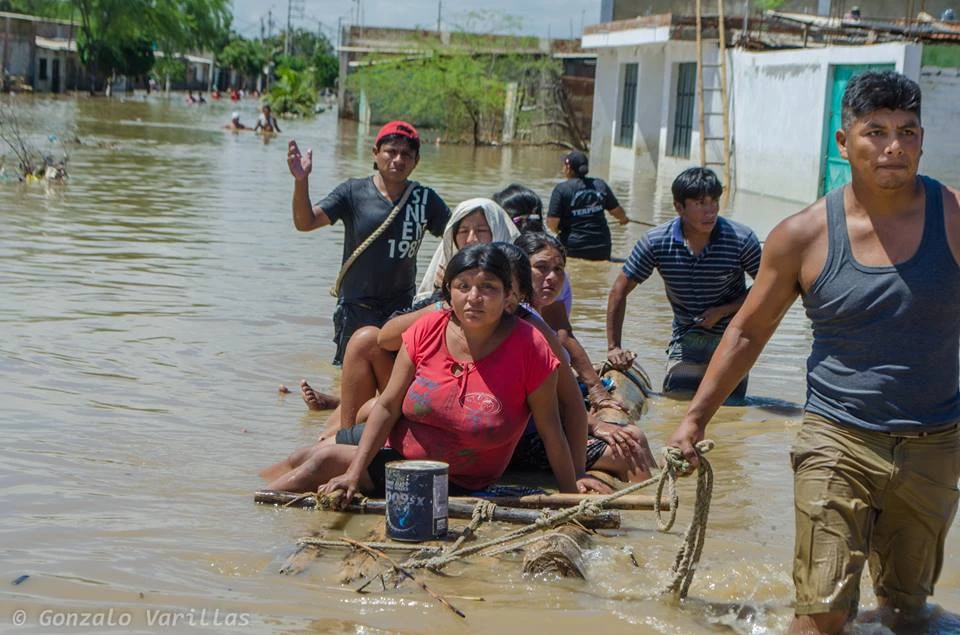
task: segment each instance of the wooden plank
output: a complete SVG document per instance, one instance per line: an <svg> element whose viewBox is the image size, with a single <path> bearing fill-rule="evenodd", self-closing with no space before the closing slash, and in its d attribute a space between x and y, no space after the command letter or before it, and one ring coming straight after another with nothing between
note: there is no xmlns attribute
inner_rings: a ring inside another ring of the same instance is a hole
<svg viewBox="0 0 960 635"><path fill-rule="evenodd" d="M316 508L316 499L312 496L305 496L296 493L262 490L255 493L254 501L258 503L307 508ZM513 524L527 525L536 523L542 515L538 510L505 506L498 504L494 511L493 520ZM620 527L621 517L617 511L605 510L599 514L579 520L585 527L592 529L611 529ZM448 502L448 514L450 518L468 519L472 517L476 499L451 498ZM351 503L341 512L352 513L370 513L385 514L386 504L383 499L368 499L363 503Z"/></svg>

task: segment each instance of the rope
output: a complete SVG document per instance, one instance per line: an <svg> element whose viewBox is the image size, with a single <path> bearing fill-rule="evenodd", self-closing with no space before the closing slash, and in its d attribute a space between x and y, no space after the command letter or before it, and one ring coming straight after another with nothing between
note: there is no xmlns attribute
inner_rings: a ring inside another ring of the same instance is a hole
<svg viewBox="0 0 960 635"><path fill-rule="evenodd" d="M488 556L523 547L540 537L526 538L530 533L546 530L578 519L591 517L600 513L604 506L617 499L654 484L658 485L654 505L659 531L668 532L675 523L679 500L676 490L676 477L692 472L690 463L678 448L668 447L663 450L665 467L658 475L642 482L631 484L621 490L599 498L581 500L578 505L554 512L545 511L534 523L514 530L498 538L463 546L466 539L473 536L482 523L492 520L497 505L481 499L474 508L469 525L450 548L428 558L421 557L432 552L425 549L401 564L401 568L426 568L436 572L448 564L478 554ZM676 601L686 597L703 549L714 481L712 466L704 455L716 447L712 440L702 440L694 447L699 457L696 492L693 515L683 537L670 572L670 580L663 593ZM335 509L340 496L339 492L333 495L305 494L301 498L314 498L317 509ZM660 502L667 487L671 504L668 518L664 519ZM361 506L366 505L366 499L361 499Z"/></svg>
<svg viewBox="0 0 960 635"><path fill-rule="evenodd" d="M483 522L493 520L496 504L487 500L480 500L475 504L472 514L470 522L452 546L445 550L444 553L452 553L457 551L461 546L465 540L474 536L476 531Z"/></svg>
<svg viewBox="0 0 960 635"><path fill-rule="evenodd" d="M693 516L683 538L671 571L671 580L665 591L675 602L686 597L702 552L705 539L707 522L712 495L713 483L713 468L703 455L714 448L713 441L705 440L697 443L696 450L699 456L699 466L697 472L697 481L696 496ZM664 480L675 481L677 475L689 473L691 469L689 461L677 448L667 447L664 451L665 461Z"/></svg>
<svg viewBox="0 0 960 635"><path fill-rule="evenodd" d="M667 532L675 522L679 500L675 487L677 475L690 472L690 464L677 448L665 448L665 468L658 476L628 486L621 490L594 500L582 500L578 505L552 513L545 513L533 524L519 528L500 537L463 547L461 540L456 548L426 559L411 559L404 563L403 567L422 568L438 571L448 564L482 552L498 553L510 549L504 546L518 541L533 532L549 529L579 518L584 518L596 515L610 502L656 483L658 487L655 508L659 531ZM703 455L714 448L713 441L701 441L696 447L700 460L694 513L677 554L671 572L671 581L665 592L676 598L685 598L702 551L713 484L712 468ZM671 507L669 516L664 520L659 500L665 487L669 487ZM478 515L475 507L474 518Z"/></svg>
<svg viewBox="0 0 960 635"><path fill-rule="evenodd" d="M634 361L629 369L620 372L638 388L645 397L649 398L654 392L652 387L652 383L646 371L638 362ZM602 377L611 370L617 370L605 359L596 370L598 375Z"/></svg>
<svg viewBox="0 0 960 635"><path fill-rule="evenodd" d="M387 228L399 213L409 197L414 188L419 184L412 180L408 185L403 195L400 200L377 229L371 235L355 248L353 252L342 266L335 281L330 290L330 296L339 297L342 280L349 269L364 251L378 238L385 232Z"/></svg>

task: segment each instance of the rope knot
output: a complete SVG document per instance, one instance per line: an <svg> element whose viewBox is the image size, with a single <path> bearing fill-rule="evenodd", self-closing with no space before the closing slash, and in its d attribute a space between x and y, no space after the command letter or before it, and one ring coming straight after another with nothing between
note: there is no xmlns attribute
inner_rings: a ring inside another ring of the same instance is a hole
<svg viewBox="0 0 960 635"><path fill-rule="evenodd" d="M489 500L481 499L475 504L472 514L472 522L477 524L488 521L492 521L494 517L494 512L497 506L496 504Z"/></svg>
<svg viewBox="0 0 960 635"><path fill-rule="evenodd" d="M580 501L576 515L579 517L589 518L598 516L602 511L602 506L596 502L584 499Z"/></svg>
<svg viewBox="0 0 960 635"><path fill-rule="evenodd" d="M687 474L692 472L692 467L688 459L679 448L668 446L663 449L664 458L668 467L678 474ZM694 448L698 456L708 453L715 447L715 443L711 440L704 439L697 443Z"/></svg>

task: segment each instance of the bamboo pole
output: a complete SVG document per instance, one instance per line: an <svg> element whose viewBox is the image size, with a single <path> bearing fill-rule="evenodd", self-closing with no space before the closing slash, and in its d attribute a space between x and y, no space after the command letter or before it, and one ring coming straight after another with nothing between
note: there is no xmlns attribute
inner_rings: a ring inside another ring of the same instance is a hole
<svg viewBox="0 0 960 635"><path fill-rule="evenodd" d="M256 503L306 508L316 508L317 502L315 496L284 492L264 490L256 492L254 499ZM524 525L534 524L541 516L540 511L532 509L502 506L498 503L493 515L493 521ZM591 529L611 529L620 527L621 519L619 512L606 510L594 516L578 518L578 522ZM478 499L465 498L451 498L448 502L448 514L449 518L468 519L472 517L475 504ZM363 503L352 502L344 509L339 511L350 513L370 513L385 514L386 502L382 499L366 499ZM491 499L495 504L498 499Z"/></svg>
<svg viewBox="0 0 960 635"><path fill-rule="evenodd" d="M723 143L724 179L724 204L729 203L730 193L733 189L730 156L730 135L727 88L726 44L724 0L717 0L718 10L719 47L718 54L719 58L720 84L721 109L723 121Z"/></svg>
<svg viewBox="0 0 960 635"><path fill-rule="evenodd" d="M705 120L704 87L703 52L702 33L702 0L696 0L696 45L697 67L698 78L697 81L697 91L699 115L699 135L700 157L700 166L706 166L706 137Z"/></svg>

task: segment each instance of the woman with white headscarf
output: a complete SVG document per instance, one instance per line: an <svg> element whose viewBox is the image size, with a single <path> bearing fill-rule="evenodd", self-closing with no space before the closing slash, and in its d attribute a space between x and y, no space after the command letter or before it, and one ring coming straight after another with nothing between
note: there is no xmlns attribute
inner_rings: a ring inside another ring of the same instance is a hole
<svg viewBox="0 0 960 635"><path fill-rule="evenodd" d="M455 209L444 231L441 244L437 248L423 277L414 300L414 304L429 297L440 287L447 262L462 248L475 242L512 242L520 233L508 213L490 198L472 198L461 202Z"/></svg>

